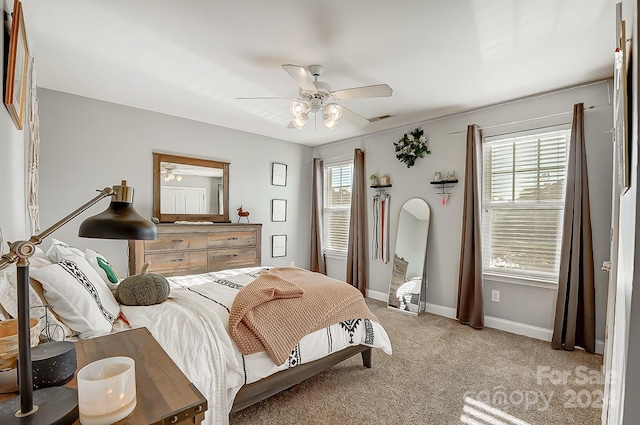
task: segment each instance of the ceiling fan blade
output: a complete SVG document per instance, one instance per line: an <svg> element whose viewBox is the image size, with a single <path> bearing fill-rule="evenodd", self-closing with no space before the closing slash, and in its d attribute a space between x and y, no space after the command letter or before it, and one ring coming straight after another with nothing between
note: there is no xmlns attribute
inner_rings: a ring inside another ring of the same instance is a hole
<svg viewBox="0 0 640 425"><path fill-rule="evenodd" d="M344 100L379 97L390 97L392 94L392 89L386 84L382 84L378 85L366 86L340 90L337 90L331 93L336 100Z"/></svg>
<svg viewBox="0 0 640 425"><path fill-rule="evenodd" d="M310 75L305 68L297 65L289 64L285 64L281 66L297 83L303 90L308 91L315 92L316 88Z"/></svg>
<svg viewBox="0 0 640 425"><path fill-rule="evenodd" d="M370 121L367 119L347 108L342 105L342 118L348 121L354 125L361 128L365 127Z"/></svg>

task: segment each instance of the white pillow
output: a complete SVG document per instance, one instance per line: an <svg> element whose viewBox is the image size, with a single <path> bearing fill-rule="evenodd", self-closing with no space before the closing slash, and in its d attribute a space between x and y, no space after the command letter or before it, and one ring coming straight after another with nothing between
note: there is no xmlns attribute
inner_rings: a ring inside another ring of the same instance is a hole
<svg viewBox="0 0 640 425"><path fill-rule="evenodd" d="M79 249L74 247L54 238L51 238L52 243L51 247L47 250L47 255L53 263L57 263L61 259L70 256L76 256L84 257L84 252Z"/></svg>
<svg viewBox="0 0 640 425"><path fill-rule="evenodd" d="M90 249L85 249L85 258L112 291L116 289L121 280L116 270L106 258L101 254Z"/></svg>
<svg viewBox="0 0 640 425"><path fill-rule="evenodd" d="M70 329L55 317L55 315L44 307L48 303L42 296L42 290L39 283L30 279L29 296L30 316L40 318L43 329L48 323L48 327L45 329L46 334L57 340L62 340L74 333ZM17 318L17 272L15 263L0 271L0 305L7 315L13 318ZM47 255L37 246L34 255L29 258L30 266L30 275L34 269L53 264Z"/></svg>
<svg viewBox="0 0 640 425"><path fill-rule="evenodd" d="M114 322L120 314L120 307L110 290L84 257L76 255L72 256L68 255L57 263L33 270L31 276L42 284L47 301L51 304L55 313L59 315L66 325L78 332L81 338L89 338L110 333Z"/></svg>

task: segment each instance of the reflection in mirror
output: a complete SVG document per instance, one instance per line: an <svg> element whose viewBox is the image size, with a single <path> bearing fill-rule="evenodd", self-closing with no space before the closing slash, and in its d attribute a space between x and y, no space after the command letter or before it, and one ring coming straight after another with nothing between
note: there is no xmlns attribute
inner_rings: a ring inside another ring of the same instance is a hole
<svg viewBox="0 0 640 425"><path fill-rule="evenodd" d="M423 289L426 276L426 255L430 214L430 209L426 201L420 198L412 198L405 202L400 211L392 274L389 294L388 307L403 311L418 314L422 303L424 303L424 298L421 293Z"/></svg>
<svg viewBox="0 0 640 425"><path fill-rule="evenodd" d="M222 198L223 190L223 169L211 168L166 162L161 162L161 197L160 210L162 214L223 214L224 202Z"/></svg>
<svg viewBox="0 0 640 425"><path fill-rule="evenodd" d="M195 158L164 154L154 153L154 214L161 222L188 221L202 221L229 222L228 205L228 179L229 163Z"/></svg>

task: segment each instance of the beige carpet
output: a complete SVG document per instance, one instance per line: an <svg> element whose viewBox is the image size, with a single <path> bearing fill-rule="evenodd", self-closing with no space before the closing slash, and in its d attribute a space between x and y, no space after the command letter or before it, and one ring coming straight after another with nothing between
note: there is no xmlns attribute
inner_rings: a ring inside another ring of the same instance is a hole
<svg viewBox="0 0 640 425"><path fill-rule="evenodd" d="M600 424L603 384L599 375L603 357L579 351L570 352L551 349L549 343L492 329L476 330L449 319L427 313L417 317L388 309L382 302L367 300L367 304L388 332L393 346L393 356L388 356L378 349L374 349L372 369L363 368L360 356L353 357L314 377L286 391L230 416L231 424L457 424Z"/></svg>

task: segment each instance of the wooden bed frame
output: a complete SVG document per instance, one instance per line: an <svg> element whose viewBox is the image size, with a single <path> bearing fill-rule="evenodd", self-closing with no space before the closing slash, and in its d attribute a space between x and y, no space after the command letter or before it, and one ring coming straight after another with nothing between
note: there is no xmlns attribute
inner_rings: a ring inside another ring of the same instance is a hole
<svg viewBox="0 0 640 425"><path fill-rule="evenodd" d="M357 345L349 347L325 357L309 363L302 364L293 368L284 370L250 384L244 385L238 392L235 398L230 414L246 408L293 386L319 373L348 358L361 353L363 364L366 368L371 368L372 348L361 345Z"/></svg>

